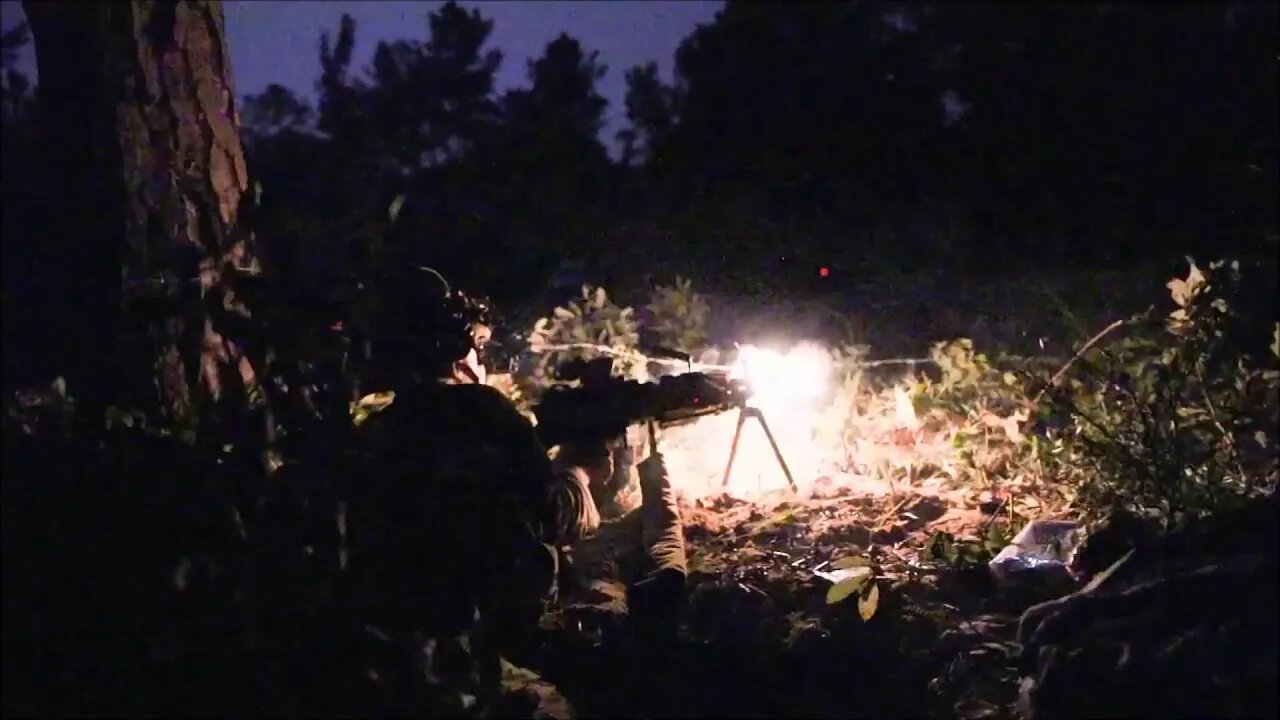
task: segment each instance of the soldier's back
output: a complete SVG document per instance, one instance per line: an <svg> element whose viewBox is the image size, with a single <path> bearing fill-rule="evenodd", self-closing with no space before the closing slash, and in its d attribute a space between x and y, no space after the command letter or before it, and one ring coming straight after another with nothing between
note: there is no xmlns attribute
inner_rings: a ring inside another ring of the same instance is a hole
<svg viewBox="0 0 1280 720"><path fill-rule="evenodd" d="M527 601L516 595L543 593L554 584L555 553L541 542L552 515L551 465L529 422L496 389L475 385L443 385L414 388L398 394L392 406L368 420L362 429L368 461L353 493L353 577L365 594L374 594L373 609L400 622L452 631L470 627L480 606L493 606L495 595L501 596L499 604ZM519 613L533 612L538 600L531 597Z"/></svg>

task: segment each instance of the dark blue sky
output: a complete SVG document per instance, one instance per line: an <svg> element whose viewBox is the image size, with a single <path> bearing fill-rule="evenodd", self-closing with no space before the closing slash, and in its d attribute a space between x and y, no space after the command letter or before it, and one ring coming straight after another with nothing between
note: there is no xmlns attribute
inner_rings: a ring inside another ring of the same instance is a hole
<svg viewBox="0 0 1280 720"><path fill-rule="evenodd" d="M599 90L609 102L608 123L600 138L612 147L614 133L625 124L625 72L632 66L656 60L663 76L670 80L676 47L701 23L711 22L723 4L722 0L705 1L623 0L610 1L564 0L556 2L490 0L460 3L495 21L490 43L504 52L505 58L496 78L499 91L526 83L526 62L538 56L554 37L563 31L580 40L588 51L595 50L608 69ZM358 22L353 66L364 69L378 40L408 38L427 39L427 14L443 2L376 1L226 1L224 8L238 96L258 92L274 81L312 98L319 73L318 41L322 31L336 32L342 14L349 14ZM19 2L3 1L3 24L6 29L23 17ZM34 54L29 46L19 68L33 76Z"/></svg>

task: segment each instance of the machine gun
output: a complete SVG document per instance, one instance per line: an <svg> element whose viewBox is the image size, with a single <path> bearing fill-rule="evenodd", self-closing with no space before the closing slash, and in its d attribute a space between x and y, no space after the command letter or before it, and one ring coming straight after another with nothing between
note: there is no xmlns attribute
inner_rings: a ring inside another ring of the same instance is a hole
<svg viewBox="0 0 1280 720"><path fill-rule="evenodd" d="M623 379L612 374L613 362L608 356L589 361L573 360L561 364L556 371L557 379L581 382L578 387L556 386L547 390L534 410L539 438L548 448L567 442L580 442L617 436L633 424L646 422L653 442L656 427L668 427L689 422L697 418L739 409L739 417L723 481L727 486L744 424L748 417L757 418L793 491L796 484L762 413L749 405L751 390L745 381L733 378L726 371L694 372L663 376L656 382L641 382Z"/></svg>

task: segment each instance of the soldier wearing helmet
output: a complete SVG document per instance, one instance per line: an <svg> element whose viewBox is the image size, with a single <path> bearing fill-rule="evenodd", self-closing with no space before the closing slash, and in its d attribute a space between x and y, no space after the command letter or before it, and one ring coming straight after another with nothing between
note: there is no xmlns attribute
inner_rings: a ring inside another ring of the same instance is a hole
<svg viewBox="0 0 1280 720"><path fill-rule="evenodd" d="M393 303L385 304L372 322L374 358L395 401L360 427L367 464L352 500L352 573L364 618L401 656L402 678L376 678L382 704L396 714L435 712L461 716L494 711L503 658L518 653L556 589L557 547L593 530L591 496L557 475L531 424L502 393L484 384L483 352L490 336L487 304L442 286L427 269L389 286ZM564 705L556 693L541 691L543 711L563 716L567 709L549 710L546 705Z"/></svg>

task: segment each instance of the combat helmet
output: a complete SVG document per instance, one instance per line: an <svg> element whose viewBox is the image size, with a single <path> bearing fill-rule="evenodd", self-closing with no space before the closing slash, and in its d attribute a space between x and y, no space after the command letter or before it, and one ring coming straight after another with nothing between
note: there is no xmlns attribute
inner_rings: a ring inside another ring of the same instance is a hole
<svg viewBox="0 0 1280 720"><path fill-rule="evenodd" d="M402 366L406 364L432 370L448 366L467 357L473 349L481 353L490 335L491 311L487 298L470 296L454 288L434 269L423 266L409 266L386 278L372 330L376 353L383 361Z"/></svg>

